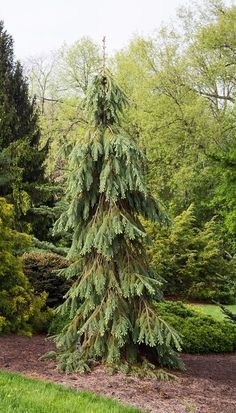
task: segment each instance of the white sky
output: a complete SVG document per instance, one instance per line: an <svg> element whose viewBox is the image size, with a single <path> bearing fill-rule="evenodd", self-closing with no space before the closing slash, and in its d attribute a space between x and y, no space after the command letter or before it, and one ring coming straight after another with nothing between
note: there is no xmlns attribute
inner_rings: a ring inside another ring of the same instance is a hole
<svg viewBox="0 0 236 413"><path fill-rule="evenodd" d="M175 17L176 10L180 5L187 4L188 0L0 0L0 19L4 20L6 30L13 36L15 43L15 53L17 57L21 59L30 56L48 52L61 46L63 42L71 44L76 40L83 36L89 36L94 40L100 43L103 36L106 35L108 51L116 50L126 45L134 33L146 35L150 34L161 25L162 22L168 22L169 19Z"/></svg>

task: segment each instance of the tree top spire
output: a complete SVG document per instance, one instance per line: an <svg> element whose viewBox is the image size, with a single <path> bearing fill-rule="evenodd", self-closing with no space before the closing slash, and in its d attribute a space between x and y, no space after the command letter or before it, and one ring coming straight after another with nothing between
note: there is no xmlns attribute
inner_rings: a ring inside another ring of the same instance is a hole
<svg viewBox="0 0 236 413"><path fill-rule="evenodd" d="M103 70L105 70L106 66L106 37L105 34L102 40L103 44Z"/></svg>

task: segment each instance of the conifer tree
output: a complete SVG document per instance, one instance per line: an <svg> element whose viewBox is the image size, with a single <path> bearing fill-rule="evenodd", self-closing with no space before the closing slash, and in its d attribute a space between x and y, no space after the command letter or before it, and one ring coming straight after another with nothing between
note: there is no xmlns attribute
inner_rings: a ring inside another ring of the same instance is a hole
<svg viewBox="0 0 236 413"><path fill-rule="evenodd" d="M76 279L66 295L64 303L56 310L62 316L67 315L67 323L62 332L55 337L57 345L61 350L60 367L66 371L77 370L85 370L91 360L101 360L109 364L128 367L146 360L168 366L176 367L178 359L174 349L180 350L177 333L157 315L151 299L161 300L160 282L149 270L145 250L146 233L139 220L139 216L156 221L162 221L164 216L156 202L148 192L142 171L144 156L132 138L128 137L121 127L121 117L127 102L127 98L114 80L108 69L104 68L94 78L86 95L84 106L89 126L85 135L75 146L70 155L66 186L66 197L67 207L57 222L55 228L56 232L72 232L73 236L69 256L72 263L66 271L67 277Z"/></svg>
<svg viewBox="0 0 236 413"><path fill-rule="evenodd" d="M14 204L16 216L21 223L20 228L27 231L29 225L34 232L42 232L42 226L45 227L45 217L40 220L40 214L35 214L35 208L45 203L51 204L52 200L52 195L50 189L45 180L44 175L44 163L47 152L47 148L40 149L39 145L40 137L40 132L38 124L38 117L35 102L29 98L28 85L23 73L22 65L14 59L13 41L11 37L4 28L4 24L0 20L0 196L4 196L9 202Z"/></svg>

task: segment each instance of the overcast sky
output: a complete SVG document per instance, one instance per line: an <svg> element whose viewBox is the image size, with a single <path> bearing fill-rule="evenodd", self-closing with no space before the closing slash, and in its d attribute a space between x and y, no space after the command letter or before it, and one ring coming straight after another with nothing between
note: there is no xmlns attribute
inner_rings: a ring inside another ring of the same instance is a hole
<svg viewBox="0 0 236 413"><path fill-rule="evenodd" d="M103 36L106 35L108 51L111 52L125 46L134 33L146 35L150 34L161 25L162 22L168 22L169 19L174 17L177 9L180 5L187 4L189 0L0 0L0 19L4 20L7 31L13 36L15 43L15 53L18 58L24 58L30 56L49 52L61 46L63 42L71 44L76 40L83 36L89 36L94 40L100 43Z"/></svg>

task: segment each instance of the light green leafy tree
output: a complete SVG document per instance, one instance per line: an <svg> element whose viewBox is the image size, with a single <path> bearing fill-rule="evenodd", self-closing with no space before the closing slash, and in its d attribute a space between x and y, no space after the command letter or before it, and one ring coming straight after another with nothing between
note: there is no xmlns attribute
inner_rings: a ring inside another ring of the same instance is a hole
<svg viewBox="0 0 236 413"><path fill-rule="evenodd" d="M101 54L100 49L97 44L92 41L89 37L83 37L71 46L64 45L59 51L60 64L59 71L60 88L64 87L64 94L69 94L69 96L84 96L86 93L93 76L101 65Z"/></svg>
<svg viewBox="0 0 236 413"><path fill-rule="evenodd" d="M209 220L214 215L218 215L218 209L212 200L222 179L222 173L213 160L212 154L218 153L222 157L228 157L235 139L235 115L233 109L235 90L235 36L234 32L235 20L235 7L226 7L221 1L208 2L206 9L198 6L198 10L193 9L181 10L179 24L180 30L175 26L171 29L163 28L156 36L149 39L135 38L128 47L116 55L114 64L119 82L131 97L133 104L128 111L128 128L133 128L140 143L145 150L149 159L148 182L154 193L161 197L173 216L179 214L193 202L196 206L196 214L199 225Z"/></svg>
<svg viewBox="0 0 236 413"><path fill-rule="evenodd" d="M64 45L58 50L48 55L38 56L34 56L28 59L25 65L29 78L31 93L36 96L41 113L40 122L42 137L41 141L43 144L47 143L49 148L49 153L46 163L46 171L52 180L58 180L62 174L62 169L66 161L68 152L78 138L83 133L85 121L83 118L82 100L94 74L101 65L101 55L99 47L89 37L83 37L70 46ZM63 147L62 151L57 150Z"/></svg>

